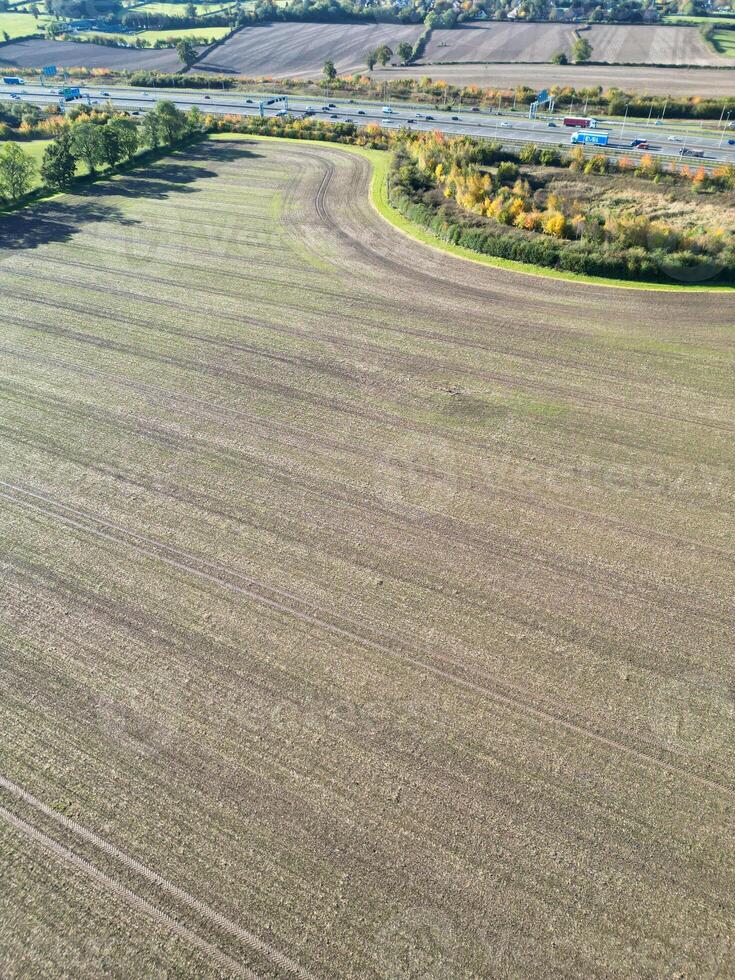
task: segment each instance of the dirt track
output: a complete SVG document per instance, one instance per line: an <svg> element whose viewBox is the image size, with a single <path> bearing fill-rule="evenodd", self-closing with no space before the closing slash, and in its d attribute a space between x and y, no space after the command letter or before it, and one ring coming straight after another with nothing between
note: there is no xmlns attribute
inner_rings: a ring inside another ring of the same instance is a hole
<svg viewBox="0 0 735 980"><path fill-rule="evenodd" d="M45 204L43 222L28 210L0 224L2 424L0 428L4 753L0 794L5 913L17 939L3 945L2 975L28 975L72 955L75 976L93 976L102 950L127 976L178 971L220 976L230 958L260 976L409 977L731 975L735 864L729 821L733 797L733 476L733 297L620 291L519 276L452 259L410 241L377 216L366 201L367 163L336 148L226 141L194 149L148 172Z"/></svg>

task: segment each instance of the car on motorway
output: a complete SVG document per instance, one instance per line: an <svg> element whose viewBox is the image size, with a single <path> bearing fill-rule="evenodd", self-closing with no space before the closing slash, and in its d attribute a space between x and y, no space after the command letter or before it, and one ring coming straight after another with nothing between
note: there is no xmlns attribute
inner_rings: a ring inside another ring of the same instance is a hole
<svg viewBox="0 0 735 980"><path fill-rule="evenodd" d="M253 100L249 98L245 100L246 105L247 104L253 104Z"/></svg>
<svg viewBox="0 0 735 980"><path fill-rule="evenodd" d="M460 117L456 116L452 116L450 120L455 121L459 122L460 121Z"/></svg>
<svg viewBox="0 0 735 980"><path fill-rule="evenodd" d="M476 107L471 107L471 110L469 111L476 112L480 112L480 111L479 107L474 106Z"/></svg>
<svg viewBox="0 0 735 980"><path fill-rule="evenodd" d="M315 114L314 110L310 109L306 109L303 114L303 118L307 118L315 115Z"/></svg>
<svg viewBox="0 0 735 980"><path fill-rule="evenodd" d="M697 158L704 158L704 151L697 151L687 148L683 148L679 150L679 156L689 156Z"/></svg>
<svg viewBox="0 0 735 980"><path fill-rule="evenodd" d="M728 139L728 145L735 145L735 139Z"/></svg>
<svg viewBox="0 0 735 980"><path fill-rule="evenodd" d="M500 127L503 128L512 128L512 123L509 122L504 120L500 123Z"/></svg>
<svg viewBox="0 0 735 980"><path fill-rule="evenodd" d="M663 121L661 120L655 120L654 125L658 126L662 126L663 125Z"/></svg>
<svg viewBox="0 0 735 980"><path fill-rule="evenodd" d="M321 107L321 111L324 112L328 112L330 111L330 107L328 105L324 105Z"/></svg>
<svg viewBox="0 0 735 980"><path fill-rule="evenodd" d="M331 119L337 119L339 118L337 113L332 113L330 116Z"/></svg>
<svg viewBox="0 0 735 980"><path fill-rule="evenodd" d="M276 117L284 117L289 115L289 114L288 110L284 109L280 110L276 112Z"/></svg>
<svg viewBox="0 0 735 980"><path fill-rule="evenodd" d="M557 126L557 124L555 122L551 121L547 123L547 127L550 128L556 128Z"/></svg>
<svg viewBox="0 0 735 980"><path fill-rule="evenodd" d="M358 114L360 115L364 115L366 114L364 110L358 110Z"/></svg>
<svg viewBox="0 0 735 980"><path fill-rule="evenodd" d="M641 138L636 138L630 142L631 148L643 148L648 146L648 140Z"/></svg>
<svg viewBox="0 0 735 980"><path fill-rule="evenodd" d="M424 116L425 120L430 121L434 121L435 116L431 115L428 114Z"/></svg>
<svg viewBox="0 0 735 980"><path fill-rule="evenodd" d="M667 137L669 142L680 143L683 141L680 137L671 135L673 136L671 136Z"/></svg>
<svg viewBox="0 0 735 980"><path fill-rule="evenodd" d="M351 118L347 118L345 121L348 123L354 123L354 120Z"/></svg>
<svg viewBox="0 0 735 980"><path fill-rule="evenodd" d="M205 94L203 97L206 100L210 100L211 98L210 96Z"/></svg>
<svg viewBox="0 0 735 980"><path fill-rule="evenodd" d="M331 108L337 108L337 106L335 103L331 102L327 105Z"/></svg>
<svg viewBox="0 0 735 980"><path fill-rule="evenodd" d="M110 93L108 92L103 92L100 94L104 97L110 97Z"/></svg>
<svg viewBox="0 0 735 980"><path fill-rule="evenodd" d="M382 106L382 113L389 115L393 114L395 111L392 107L388 106L384 106L383 108Z"/></svg>

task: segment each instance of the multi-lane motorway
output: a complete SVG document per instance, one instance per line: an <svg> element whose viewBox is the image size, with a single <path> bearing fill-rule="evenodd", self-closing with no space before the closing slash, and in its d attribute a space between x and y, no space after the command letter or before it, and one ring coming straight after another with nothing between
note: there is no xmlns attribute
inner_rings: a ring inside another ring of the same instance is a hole
<svg viewBox="0 0 735 980"><path fill-rule="evenodd" d="M418 130L438 129L449 134L464 134L513 144L526 142L554 146L569 146L570 130L562 124L562 114L540 116L533 121L522 111L498 110L438 109L400 103L393 103L389 114L380 103L360 100L342 100L288 95L288 109L296 117L308 112L315 118L364 125L378 121L389 129L405 126ZM637 140L648 141L647 150L659 156L712 166L722 162L735 164L735 129L719 128L711 123L709 129L698 128L691 123L603 120L599 127L609 133L609 146L591 147L592 151L619 155L639 152L631 145ZM81 88L81 101L96 104L110 102L117 107L134 112L143 112L153 107L158 100L169 99L183 110L196 106L204 112L215 114L235 113L245 115L258 114L260 101L275 93L249 92L225 94L216 90L179 91L168 89L88 86ZM41 105L59 102L58 88L38 85L0 86L0 98L15 98ZM266 115L273 115L284 109L280 103L263 108ZM681 155L682 150L694 152L697 156Z"/></svg>

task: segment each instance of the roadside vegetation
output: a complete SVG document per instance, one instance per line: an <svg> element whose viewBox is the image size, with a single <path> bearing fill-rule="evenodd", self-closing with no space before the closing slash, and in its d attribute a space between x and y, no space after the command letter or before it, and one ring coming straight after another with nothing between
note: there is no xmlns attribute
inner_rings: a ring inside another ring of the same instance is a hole
<svg viewBox="0 0 735 980"><path fill-rule="evenodd" d="M497 145L463 137L447 138L438 133L404 134L398 139L390 174L390 203L408 218L429 229L440 238L481 253L587 275L646 280L718 278L720 282L735 282L735 210L731 196L735 186L735 165L708 171L675 165L668 169L648 153L635 161L624 158L616 163L603 155L586 156L580 146L567 155L529 145L516 154Z"/></svg>

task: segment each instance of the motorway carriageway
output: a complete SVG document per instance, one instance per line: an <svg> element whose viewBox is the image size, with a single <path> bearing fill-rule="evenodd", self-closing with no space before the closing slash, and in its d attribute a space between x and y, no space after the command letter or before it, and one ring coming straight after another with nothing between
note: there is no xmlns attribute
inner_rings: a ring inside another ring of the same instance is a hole
<svg viewBox="0 0 735 980"><path fill-rule="evenodd" d="M507 111L438 110L434 108L400 104L393 105L393 114L382 113L382 105L373 101L335 101L334 107L326 108L328 97L323 101L310 97L288 95L289 110L295 117L313 109L313 118L338 122L353 121L357 126L377 122L389 129L408 125L415 130L438 130L450 134L500 140L510 146L525 143L569 148L571 128L562 126L563 114L530 120L526 113ZM710 167L719 163L735 163L735 145L728 145L728 139L735 139L735 130L724 130L718 134L702 130L693 132L690 124L670 123L655 125L635 119L626 121L600 119L599 129L610 134L608 147L589 146L589 151L617 156L634 154L639 151L629 145L635 138L650 141L648 151L664 158ZM222 114L256 115L260 99L276 97L279 93L244 92L225 96L216 91L80 86L81 103L101 104L109 101L116 107L131 111L145 111L162 99L170 100L182 110L197 106L203 113ZM16 96L25 101L42 105L58 102L57 89L36 85L10 86L0 84L0 100ZM704 158L678 155L684 148L704 153ZM283 107L278 103L264 111L272 116Z"/></svg>

